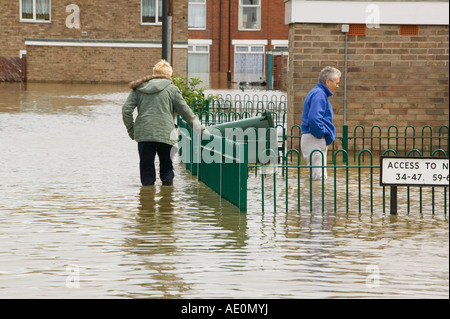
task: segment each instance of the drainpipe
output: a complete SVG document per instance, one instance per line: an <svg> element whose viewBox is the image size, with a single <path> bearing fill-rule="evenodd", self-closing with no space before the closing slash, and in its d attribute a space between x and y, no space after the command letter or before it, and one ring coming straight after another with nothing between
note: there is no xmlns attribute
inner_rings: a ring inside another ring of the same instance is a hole
<svg viewBox="0 0 450 319"><path fill-rule="evenodd" d="M268 58L268 76L267 80L268 86L268 90L271 90L272 88L272 57L273 51L270 49L269 49L267 54Z"/></svg>
<svg viewBox="0 0 450 319"><path fill-rule="evenodd" d="M344 125L346 125L347 102L347 72L348 64L347 66L348 54L348 39L349 25L342 25L342 32L345 33L345 69L344 74L345 72L344 85Z"/></svg>
<svg viewBox="0 0 450 319"><path fill-rule="evenodd" d="M228 69L227 80L228 88L231 88L231 0L228 0Z"/></svg>
<svg viewBox="0 0 450 319"><path fill-rule="evenodd" d="M347 79L348 63L347 65L348 57L348 40L349 24L344 24L346 25L342 25L342 32L345 33L345 54L344 87L344 101L343 99L344 107L343 132L343 136L342 145L343 149L347 152L345 156L344 155L344 160L348 165L348 133L347 116Z"/></svg>
<svg viewBox="0 0 450 319"><path fill-rule="evenodd" d="M222 19L219 19L219 33L218 40L219 38L218 51L218 72L219 88L221 88L221 80L220 82L221 76L221 70L222 72L221 63L222 45ZM222 0L220 0L219 7L219 16L222 17Z"/></svg>

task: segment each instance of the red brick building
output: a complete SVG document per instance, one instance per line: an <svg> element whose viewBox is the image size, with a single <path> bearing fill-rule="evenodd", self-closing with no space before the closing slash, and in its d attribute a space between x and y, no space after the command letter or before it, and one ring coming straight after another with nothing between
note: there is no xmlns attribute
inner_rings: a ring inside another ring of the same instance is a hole
<svg viewBox="0 0 450 319"><path fill-rule="evenodd" d="M0 61L6 61L10 66L20 65L16 60L26 56L26 69L23 75L28 81L97 82L126 82L150 73L153 66L161 57L162 40L162 0L69 0L10 0L0 2L0 19L1 23L0 44ZM173 65L176 73L185 75L188 44L188 0L173 0ZM11 67L7 70L11 73Z"/></svg>
<svg viewBox="0 0 450 319"><path fill-rule="evenodd" d="M245 82L257 82L263 80L267 81L270 73L276 82L279 72L275 69L269 72L269 61L271 60L273 66L281 66L283 49L288 47L288 26L285 22L284 0L189 0L189 43L188 72L189 76L197 76L214 88L227 88L229 78L234 83ZM269 57L268 53L272 53L280 58ZM281 77L278 76L278 81L281 82Z"/></svg>

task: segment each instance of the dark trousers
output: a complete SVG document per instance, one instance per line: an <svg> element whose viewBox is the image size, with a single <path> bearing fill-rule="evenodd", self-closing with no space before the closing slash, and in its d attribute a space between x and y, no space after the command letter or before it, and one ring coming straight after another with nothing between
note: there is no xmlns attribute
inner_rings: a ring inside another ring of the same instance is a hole
<svg viewBox="0 0 450 319"><path fill-rule="evenodd" d="M174 178L174 174L172 161L171 156L172 145L167 144L158 142L138 142L138 148L140 159L140 174L141 182L143 186L154 185L156 179L155 164L155 156L157 153L160 163L160 179L163 181L172 181Z"/></svg>

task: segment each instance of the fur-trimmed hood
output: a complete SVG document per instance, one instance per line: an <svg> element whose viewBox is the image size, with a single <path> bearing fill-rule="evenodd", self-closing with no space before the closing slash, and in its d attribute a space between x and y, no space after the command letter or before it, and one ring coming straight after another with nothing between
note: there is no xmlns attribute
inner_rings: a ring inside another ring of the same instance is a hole
<svg viewBox="0 0 450 319"><path fill-rule="evenodd" d="M190 127L194 127L194 119L198 123L198 119L186 103L179 89L166 76L156 76L152 75L130 83L131 91L122 109L123 120L128 132L129 136L137 142L147 142L145 141L159 142L171 145L177 145L178 137L174 125L175 115L178 114L187 122ZM137 108L137 118L134 118L134 112Z"/></svg>
<svg viewBox="0 0 450 319"><path fill-rule="evenodd" d="M156 79L163 79L171 81L173 80L169 77L164 75L148 75L140 79L133 81L129 83L129 87L132 89L134 89L138 87L142 84L151 80Z"/></svg>

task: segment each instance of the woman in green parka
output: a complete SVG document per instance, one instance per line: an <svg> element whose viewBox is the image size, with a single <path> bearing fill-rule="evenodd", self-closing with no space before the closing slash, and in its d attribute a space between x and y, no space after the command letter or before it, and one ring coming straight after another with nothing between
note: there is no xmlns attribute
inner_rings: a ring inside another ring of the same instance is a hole
<svg viewBox="0 0 450 319"><path fill-rule="evenodd" d="M205 129L185 102L180 91L172 82L173 69L168 62L162 60L153 67L153 74L128 84L132 90L122 108L123 121L131 138L137 142L140 159L140 178L143 186L154 185L156 178L154 160L157 153L160 161L160 179L164 185L172 185L174 176L171 154L178 141L178 136L175 124L175 119L177 112L193 129L198 128L203 134ZM137 116L134 121L133 112L137 107Z"/></svg>

